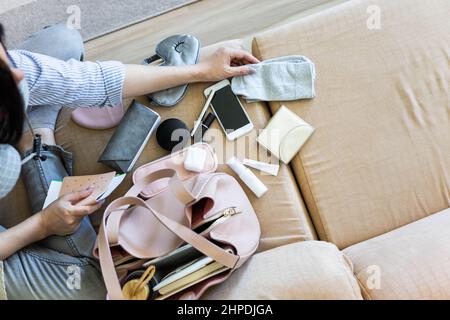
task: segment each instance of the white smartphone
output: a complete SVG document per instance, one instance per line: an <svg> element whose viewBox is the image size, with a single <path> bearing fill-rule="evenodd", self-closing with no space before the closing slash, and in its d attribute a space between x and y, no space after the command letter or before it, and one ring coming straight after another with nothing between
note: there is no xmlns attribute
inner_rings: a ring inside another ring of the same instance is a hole
<svg viewBox="0 0 450 320"><path fill-rule="evenodd" d="M224 80L216 84L205 89L204 93L207 98L212 91L215 92L211 102L212 108L228 140L233 140L248 133L253 129L253 125L249 117L237 96L232 92L229 80Z"/></svg>

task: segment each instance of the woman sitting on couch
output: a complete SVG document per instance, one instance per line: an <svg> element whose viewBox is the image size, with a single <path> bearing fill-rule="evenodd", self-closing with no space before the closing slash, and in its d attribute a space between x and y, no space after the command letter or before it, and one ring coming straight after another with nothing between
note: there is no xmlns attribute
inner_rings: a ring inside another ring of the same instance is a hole
<svg viewBox="0 0 450 320"><path fill-rule="evenodd" d="M244 64L259 62L256 58L244 51L239 41L230 41L219 46L202 48L199 63L193 66L165 67L126 65L116 61L100 62L83 62L83 44L79 33L60 24L43 30L32 36L16 50L7 51L1 43L0 53L0 198L4 196L13 188L21 170L33 215L23 222L8 230L0 227L0 299L105 299L105 290L98 262L92 255L96 235L87 216L101 207L102 202L81 206L76 203L92 194L91 189L64 195L45 209L41 211L51 180L60 179L72 173L72 155L56 144L54 136L54 127L61 106L120 106L123 98L135 97L188 83L207 81L218 81L232 76L249 74L252 70ZM34 133L41 135L40 157L35 157L21 165L20 161L32 153ZM26 111L32 130L24 125ZM0 215L13 215L16 213L0 211ZM0 39L3 35L3 29L0 24ZM12 145L19 149L20 155Z"/></svg>

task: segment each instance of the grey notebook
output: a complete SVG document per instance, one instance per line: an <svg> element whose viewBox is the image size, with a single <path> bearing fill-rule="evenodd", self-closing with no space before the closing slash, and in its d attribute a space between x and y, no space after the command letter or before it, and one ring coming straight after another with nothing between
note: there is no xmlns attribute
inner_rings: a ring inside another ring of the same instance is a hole
<svg viewBox="0 0 450 320"><path fill-rule="evenodd" d="M151 135L159 124L160 120L160 116L155 112L147 107L135 101L133 101L124 116L121 122L112 136L100 157L98 161L108 166L121 173L126 173L131 171L147 143Z"/></svg>

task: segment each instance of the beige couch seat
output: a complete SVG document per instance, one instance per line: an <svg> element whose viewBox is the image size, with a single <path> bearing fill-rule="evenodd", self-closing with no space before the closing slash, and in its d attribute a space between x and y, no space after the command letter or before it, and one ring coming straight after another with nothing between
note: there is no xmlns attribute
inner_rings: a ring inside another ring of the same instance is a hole
<svg viewBox="0 0 450 320"><path fill-rule="evenodd" d="M335 245L329 243L317 241L307 241L288 245L256 254L245 264L232 275L229 280L208 290L203 298L208 299L299 299L310 300L314 299L347 300L362 300L360 289L357 282L352 273L352 265L338 249Z"/></svg>
<svg viewBox="0 0 450 320"><path fill-rule="evenodd" d="M439 211L450 207L450 55L450 2L446 0L355 0L318 14L256 36L254 43L254 51L263 59L292 54L301 54L310 58L317 66L316 99L284 103L317 130L292 163L304 197L321 240L331 241L341 248L372 238ZM376 8L380 10L380 29L368 28L367 22ZM269 106L274 113L281 103L273 102Z"/></svg>
<svg viewBox="0 0 450 320"><path fill-rule="evenodd" d="M366 299L450 299L450 208L380 236L352 246L343 251L354 264L354 270L362 289L363 294Z"/></svg>

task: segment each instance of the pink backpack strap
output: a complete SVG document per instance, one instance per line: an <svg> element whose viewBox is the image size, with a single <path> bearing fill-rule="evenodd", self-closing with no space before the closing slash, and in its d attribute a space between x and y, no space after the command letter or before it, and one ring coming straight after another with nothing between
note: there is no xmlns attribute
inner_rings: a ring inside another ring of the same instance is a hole
<svg viewBox="0 0 450 320"><path fill-rule="evenodd" d="M239 256L228 252L197 233L173 220L156 211L150 207L141 199L134 197L126 197L115 200L106 210L99 231L98 240L100 262L104 279L110 299L123 299L123 295L115 269L105 229L105 222L111 211L124 206L133 205L142 207L148 209L149 214L153 214L160 222L186 242L190 244L195 248L206 255L211 257L218 262L229 268L234 269L239 262Z"/></svg>
<svg viewBox="0 0 450 320"><path fill-rule="evenodd" d="M125 195L125 197L130 196L136 196L146 187L153 182L165 178L170 178L169 182L169 186L172 191L179 201L185 204L185 205L196 200L189 190L187 190L183 183L178 176L176 170L170 168L166 168L153 172L149 174L137 181L134 185Z"/></svg>
<svg viewBox="0 0 450 320"><path fill-rule="evenodd" d="M153 182L165 178L170 178L169 183L169 187L179 201L186 205L188 205L196 200L189 190L187 190L183 183L179 178L177 173L174 169L168 168L166 169L162 169L149 174L138 181L136 183L125 195L125 197L132 196L136 196L147 186ZM106 230L109 244L113 246L118 244L119 227L123 211L127 209L128 205L122 209L114 210L110 215L106 225Z"/></svg>

